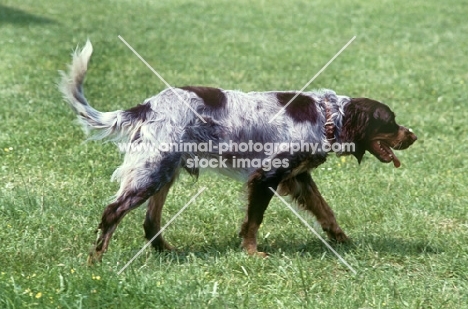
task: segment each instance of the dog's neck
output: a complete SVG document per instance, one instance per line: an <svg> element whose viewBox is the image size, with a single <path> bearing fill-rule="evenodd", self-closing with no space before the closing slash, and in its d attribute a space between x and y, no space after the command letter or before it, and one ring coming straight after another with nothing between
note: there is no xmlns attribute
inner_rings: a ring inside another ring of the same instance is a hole
<svg viewBox="0 0 468 309"><path fill-rule="evenodd" d="M344 115L345 106L350 102L350 97L337 95L332 91L328 90L324 90L321 94L320 98L322 106L322 109L325 115L325 121L323 130L324 134L324 138L331 146L335 143L339 143L343 142L340 138L341 134L342 126Z"/></svg>

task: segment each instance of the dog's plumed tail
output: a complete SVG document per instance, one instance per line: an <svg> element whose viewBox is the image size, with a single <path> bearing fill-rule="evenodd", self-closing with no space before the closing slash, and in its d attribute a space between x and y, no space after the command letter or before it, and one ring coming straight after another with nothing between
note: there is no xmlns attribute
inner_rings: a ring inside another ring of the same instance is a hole
<svg viewBox="0 0 468 309"><path fill-rule="evenodd" d="M72 55L72 62L67 72L60 71L61 77L59 88L62 93L64 98L69 104L76 114L86 133L88 134L93 131L92 139L102 139L106 138L114 140L120 140L131 136L133 132L128 132L134 130L129 125L128 112L120 110L112 112L100 112L90 106L84 95L83 84L87 70L88 63L91 57L93 50L92 43L88 40L85 45L80 51L78 47Z"/></svg>

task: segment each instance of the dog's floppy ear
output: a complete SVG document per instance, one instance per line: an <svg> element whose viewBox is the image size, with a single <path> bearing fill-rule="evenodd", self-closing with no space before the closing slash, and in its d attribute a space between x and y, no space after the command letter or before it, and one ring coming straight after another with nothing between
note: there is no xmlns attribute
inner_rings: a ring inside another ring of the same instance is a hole
<svg viewBox="0 0 468 309"><path fill-rule="evenodd" d="M359 163L361 162L365 152L365 147L363 144L365 140L366 135L369 124L369 112L364 103L366 99L360 98L351 98L351 101L346 105L341 133L341 140L344 142L350 142L354 143L355 147L355 151L351 153L354 157L355 156Z"/></svg>
<svg viewBox="0 0 468 309"><path fill-rule="evenodd" d="M366 104L364 103L366 99L360 98L351 98L351 100L345 107L345 111L343 120L342 131L341 135L343 140L349 142L353 142L357 143L365 139L367 130L369 123L369 111Z"/></svg>
<svg viewBox="0 0 468 309"><path fill-rule="evenodd" d="M366 99L352 98L350 102L345 106L345 111L344 115L342 128L341 133L341 139L346 142L353 142L357 143L364 140L368 126L369 122L369 115L368 111L362 103L362 101Z"/></svg>

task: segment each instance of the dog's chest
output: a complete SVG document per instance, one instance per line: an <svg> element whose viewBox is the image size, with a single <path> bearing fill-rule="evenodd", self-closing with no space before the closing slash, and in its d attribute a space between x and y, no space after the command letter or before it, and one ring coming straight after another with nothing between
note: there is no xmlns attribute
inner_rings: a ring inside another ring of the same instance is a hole
<svg viewBox="0 0 468 309"><path fill-rule="evenodd" d="M299 153L290 155L287 159L289 164L288 168L284 170L281 177L283 182L305 172L308 172L322 164L326 161L326 153L321 154Z"/></svg>

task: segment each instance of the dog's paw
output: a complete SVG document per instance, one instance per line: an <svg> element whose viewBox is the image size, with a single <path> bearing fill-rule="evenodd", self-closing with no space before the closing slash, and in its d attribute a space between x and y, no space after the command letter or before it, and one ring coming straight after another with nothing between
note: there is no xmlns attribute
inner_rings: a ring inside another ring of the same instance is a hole
<svg viewBox="0 0 468 309"><path fill-rule="evenodd" d="M333 229L324 229L324 230L327 234L330 240L337 243L345 243L350 241L349 237L338 227L339 228Z"/></svg>
<svg viewBox="0 0 468 309"><path fill-rule="evenodd" d="M269 256L268 253L260 251L257 251L256 247L254 248L250 248L245 250L246 253L250 256L255 256L263 258L267 258Z"/></svg>
<svg viewBox="0 0 468 309"><path fill-rule="evenodd" d="M87 261L88 266L92 266L96 264L101 262L102 260L102 252L93 251L89 253Z"/></svg>
<svg viewBox="0 0 468 309"><path fill-rule="evenodd" d="M332 236L330 236L330 239L335 242L338 243L347 243L351 241L350 239L344 232L340 231Z"/></svg>
<svg viewBox="0 0 468 309"><path fill-rule="evenodd" d="M247 251L245 252L249 255L248 256L252 257L267 258L269 257L269 254L265 252L259 251Z"/></svg>
<svg viewBox="0 0 468 309"><path fill-rule="evenodd" d="M268 258L269 255L267 254L269 253L258 251L253 254L250 254L261 258Z"/></svg>
<svg viewBox="0 0 468 309"><path fill-rule="evenodd" d="M173 252L177 251L175 247L171 245L164 240L158 240L157 242L153 241L152 245L155 250L159 252L163 252L166 251Z"/></svg>

